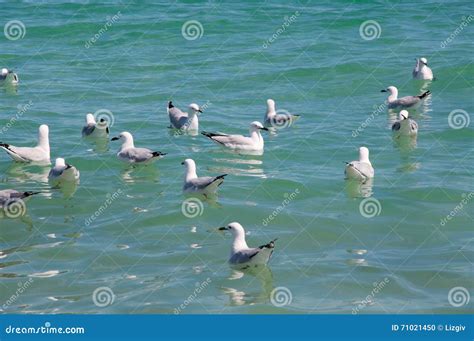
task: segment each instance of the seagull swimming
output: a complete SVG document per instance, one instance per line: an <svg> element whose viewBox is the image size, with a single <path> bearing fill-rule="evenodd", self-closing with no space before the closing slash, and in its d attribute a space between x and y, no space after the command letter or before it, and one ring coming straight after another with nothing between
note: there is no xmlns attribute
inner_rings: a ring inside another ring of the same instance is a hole
<svg viewBox="0 0 474 341"><path fill-rule="evenodd" d="M82 132L82 136L85 137L106 137L109 135L109 131L108 122L103 118L100 119L99 123L97 123L93 114L89 113L86 116L86 126L83 127Z"/></svg>
<svg viewBox="0 0 474 341"><path fill-rule="evenodd" d="M6 68L2 68L1 70L0 77L0 81L4 81L11 80L9 81L13 84L18 84L19 82L19 78L17 74L10 70ZM9 79L8 75L11 75L11 78Z"/></svg>
<svg viewBox="0 0 474 341"><path fill-rule="evenodd" d="M409 118L409 114L407 110L402 110L399 114L399 121L395 122L392 126L392 132L396 134L398 136L402 135L409 136L414 136L417 134L418 130L418 126L417 122Z"/></svg>
<svg viewBox="0 0 474 341"><path fill-rule="evenodd" d="M194 160L190 159L186 159L181 164L186 166L186 170L184 182L183 191L188 193L192 192L206 194L215 193L220 185L224 182L224 178L228 174L223 174L218 176L212 177L209 176L205 177L198 177L196 171L196 164Z"/></svg>
<svg viewBox="0 0 474 341"><path fill-rule="evenodd" d="M4 149L14 161L19 162L33 162L50 163L50 156L49 133L49 129L47 125L44 124L39 127L38 143L36 147L18 147L8 144L0 142L0 148Z"/></svg>
<svg viewBox="0 0 474 341"><path fill-rule="evenodd" d="M8 189L4 190L0 190L0 207L4 208L13 203L17 201L23 200L33 195L40 193L41 192L37 192L29 191L21 192L11 189Z"/></svg>
<svg viewBox="0 0 474 341"><path fill-rule="evenodd" d="M198 113L202 113L201 109L198 104L192 103L188 106L191 110L191 113L184 112L179 109L172 104L172 100L168 102L167 110L172 128L180 129L185 130L192 130L197 131L199 126L198 119Z"/></svg>
<svg viewBox="0 0 474 341"><path fill-rule="evenodd" d="M371 163L369 159L369 152L368 148L364 147L359 147L359 160L354 161L350 162L351 163L346 162L345 173L347 179L363 180L364 181L374 177L374 170Z"/></svg>
<svg viewBox="0 0 474 341"><path fill-rule="evenodd" d="M80 176L80 173L73 165L67 164L63 158L57 158L55 162L55 166L51 169L47 177L51 180L78 181Z"/></svg>
<svg viewBox="0 0 474 341"><path fill-rule="evenodd" d="M246 267L252 265L266 265L268 262L273 252L275 245L276 238L267 244L262 245L256 248L249 248L246 242L245 235L245 231L241 224L237 222L233 222L224 227L220 227L219 230L224 231L231 231L233 235L233 240L229 262L232 265L242 267Z"/></svg>
<svg viewBox="0 0 474 341"><path fill-rule="evenodd" d="M268 128L264 127L260 122L255 121L250 124L249 132L250 130L250 138L242 135L230 135L219 133L211 133L203 131L202 134L217 143L228 148L236 150L255 151L263 151L264 147L264 141L262 136L259 130L264 130L268 131Z"/></svg>
<svg viewBox="0 0 474 341"><path fill-rule="evenodd" d="M386 89L380 91L383 92L389 92L390 94L387 100L389 109L404 109L415 108L419 106L426 97L430 94L429 90L420 95L416 96L407 96L398 98L398 89L394 86L390 86Z"/></svg>
<svg viewBox="0 0 474 341"><path fill-rule="evenodd" d="M264 124L267 126L272 126L276 128L286 127L292 124L295 120L299 118L299 115L296 115L288 113L277 113L275 106L275 101L272 99L267 99L267 111L264 117Z"/></svg>
<svg viewBox="0 0 474 341"><path fill-rule="evenodd" d="M135 148L133 139L132 135L128 132L122 132L118 137L114 137L110 140L114 141L119 140L123 142L121 148L117 154L117 157L121 160L125 162L132 163L139 163L143 164L148 163L155 161L160 158L166 154L159 151L153 151L149 149L145 148Z"/></svg>
<svg viewBox="0 0 474 341"><path fill-rule="evenodd" d="M412 73L414 79L425 80L432 80L434 79L432 70L428 67L428 63L426 58L415 58L416 62L415 68L414 69Z"/></svg>

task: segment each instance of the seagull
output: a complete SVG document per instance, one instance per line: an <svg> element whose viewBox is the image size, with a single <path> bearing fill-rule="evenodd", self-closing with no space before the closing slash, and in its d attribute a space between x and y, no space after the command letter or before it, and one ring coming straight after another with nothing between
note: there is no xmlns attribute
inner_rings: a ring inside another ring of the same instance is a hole
<svg viewBox="0 0 474 341"><path fill-rule="evenodd" d="M119 159L128 163L138 163L143 164L152 162L167 154L157 151L153 151L149 149L145 148L135 148L133 139L132 135L128 132L122 132L118 137L114 137L111 139L112 141L121 140L122 144L121 148L117 154L117 156Z"/></svg>
<svg viewBox="0 0 474 341"><path fill-rule="evenodd" d="M275 107L275 101L272 99L267 99L267 111L264 118L264 124L267 126L272 126L278 128L286 127L291 125L295 120L299 118L299 115L295 115L288 113L281 113L277 114Z"/></svg>
<svg viewBox="0 0 474 341"><path fill-rule="evenodd" d="M256 248L249 248L245 239L245 231L241 224L237 222L233 222L224 227L220 227L219 230L224 231L231 231L234 239L232 244L231 253L229 261L231 265L242 267L247 267L251 265L266 265L272 255L276 239L272 240L267 244L262 245Z"/></svg>
<svg viewBox="0 0 474 341"><path fill-rule="evenodd" d="M205 177L198 177L196 171L196 164L194 160L190 159L185 159L181 164L186 166L185 180L184 181L183 191L188 193L190 192L208 194L217 192L218 187L224 182L224 177L228 174L223 174L218 176L212 177L209 176Z"/></svg>
<svg viewBox="0 0 474 341"><path fill-rule="evenodd" d="M78 181L80 176L80 173L73 165L67 164L63 158L57 158L55 162L55 166L50 170L48 177L51 180Z"/></svg>
<svg viewBox="0 0 474 341"><path fill-rule="evenodd" d="M198 104L192 103L188 106L191 110L191 113L183 112L172 104L172 100L168 102L167 113L168 113L171 125L171 128L186 130L192 130L197 131L199 123L198 122L198 112L203 113Z"/></svg>
<svg viewBox="0 0 474 341"><path fill-rule="evenodd" d="M38 144L36 147L18 147L8 144L0 142L0 148L4 149L14 161L19 162L33 162L50 163L50 157L49 134L49 129L47 125L44 124L39 127Z"/></svg>
<svg viewBox="0 0 474 341"><path fill-rule="evenodd" d="M351 163L346 162L345 174L347 179L353 179L366 181L367 180L374 177L374 170L371 163L369 159L369 152L368 148L364 147L359 147L359 160L354 161L350 162Z"/></svg>
<svg viewBox="0 0 474 341"><path fill-rule="evenodd" d="M268 131L268 128L264 127L259 121L255 121L250 124L249 132L250 130L250 137L246 137L241 135L230 135L219 133L211 133L203 131L202 134L215 142L228 148L236 150L255 151L263 151L264 147L264 141L262 136L259 130L264 130Z"/></svg>
<svg viewBox="0 0 474 341"><path fill-rule="evenodd" d="M109 135L109 131L108 122L103 118L100 119L99 123L97 123L93 114L89 113L86 116L86 126L83 127L82 132L82 136L85 137L106 137Z"/></svg>
<svg viewBox="0 0 474 341"><path fill-rule="evenodd" d="M414 136L417 134L418 130L418 124L413 120L409 118L409 114L407 110L402 110L399 114L399 121L395 122L392 126L392 132L399 136L401 135L410 136Z"/></svg>
<svg viewBox="0 0 474 341"><path fill-rule="evenodd" d="M4 208L13 203L17 201L20 201L25 199L33 195L40 193L41 192L37 192L29 191L21 192L11 189L7 189L5 190L0 190L0 207Z"/></svg>
<svg viewBox="0 0 474 341"><path fill-rule="evenodd" d="M0 81L4 81L8 80L8 76L11 75L12 75L11 82L13 84L17 84L19 83L19 79L17 74L10 70L6 68L2 68L1 70L0 77Z"/></svg>
<svg viewBox="0 0 474 341"><path fill-rule="evenodd" d="M425 58L415 58L416 62L415 68L414 69L412 73L414 79L425 80L432 80L434 79L432 70L428 67L427 59Z"/></svg>
<svg viewBox="0 0 474 341"><path fill-rule="evenodd" d="M386 89L380 91L383 92L389 92L390 94L387 100L389 109L397 109L395 108L404 109L415 108L419 106L422 102L424 98L425 98L430 94L429 90L418 96L408 96L402 97L397 99L398 95L398 89L394 86L390 86Z"/></svg>

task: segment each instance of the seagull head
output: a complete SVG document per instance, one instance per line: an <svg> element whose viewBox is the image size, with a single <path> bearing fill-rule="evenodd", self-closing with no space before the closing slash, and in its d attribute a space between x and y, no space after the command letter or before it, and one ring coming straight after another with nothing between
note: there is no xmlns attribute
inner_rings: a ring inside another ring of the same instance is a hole
<svg viewBox="0 0 474 341"><path fill-rule="evenodd" d="M6 68L2 68L1 71L1 75L4 76L8 75L9 74L9 70Z"/></svg>
<svg viewBox="0 0 474 341"><path fill-rule="evenodd" d="M250 129L251 133L253 131L263 130L268 131L268 128L264 127L260 122L256 121L255 121L250 124Z"/></svg>
<svg viewBox="0 0 474 341"><path fill-rule="evenodd" d="M49 134L49 128L46 124L42 124L41 126L40 124L39 130L39 134L40 138L43 137L47 137Z"/></svg>
<svg viewBox="0 0 474 341"><path fill-rule="evenodd" d="M117 136L112 138L111 141L115 141L119 140L123 142L121 143L132 142L133 144L133 139L132 135L128 132L124 131L126 132L122 132Z"/></svg>
<svg viewBox="0 0 474 341"><path fill-rule="evenodd" d="M366 147L360 147L359 150L359 161L361 162L365 162L370 163L369 158L369 149Z"/></svg>
<svg viewBox="0 0 474 341"><path fill-rule="evenodd" d="M392 95L394 94L398 94L398 89L394 86L390 86L385 89L381 90L381 92L388 92Z"/></svg>
<svg viewBox="0 0 474 341"><path fill-rule="evenodd" d="M56 158L55 163L55 167L66 167L65 159L63 158Z"/></svg>
<svg viewBox="0 0 474 341"><path fill-rule="evenodd" d="M229 223L227 226L221 227L218 229L221 231L230 231L235 236L233 237L238 237L245 236L245 231L241 224L237 222L231 222L233 223Z"/></svg>
<svg viewBox="0 0 474 341"><path fill-rule="evenodd" d="M407 119L408 119L409 116L409 112L406 110L401 110L399 114L399 120L401 121Z"/></svg>
<svg viewBox="0 0 474 341"><path fill-rule="evenodd" d="M189 158L181 162L181 164L186 166L186 168L196 168L196 165L194 160Z"/></svg>
<svg viewBox="0 0 474 341"><path fill-rule="evenodd" d="M428 64L427 59L423 57L424 58L421 58L419 59L421 63L427 66Z"/></svg>
<svg viewBox="0 0 474 341"><path fill-rule="evenodd" d="M95 124L96 122L94 115L92 113L88 113L87 115L86 113L86 123L89 124Z"/></svg>
<svg viewBox="0 0 474 341"><path fill-rule="evenodd" d="M197 112L202 113L202 111L198 104L194 103L191 103L189 106L190 109L195 113Z"/></svg>

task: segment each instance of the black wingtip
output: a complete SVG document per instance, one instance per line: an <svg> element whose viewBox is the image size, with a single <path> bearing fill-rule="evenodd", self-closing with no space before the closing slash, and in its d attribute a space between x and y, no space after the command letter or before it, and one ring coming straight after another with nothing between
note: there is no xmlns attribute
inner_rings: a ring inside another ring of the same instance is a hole
<svg viewBox="0 0 474 341"><path fill-rule="evenodd" d="M156 157L163 156L167 155L167 153L163 153L159 151L155 151L157 152L152 152L153 157Z"/></svg>
<svg viewBox="0 0 474 341"><path fill-rule="evenodd" d="M24 197L27 197L41 193L39 192L27 191L25 192L24 193Z"/></svg>
<svg viewBox="0 0 474 341"><path fill-rule="evenodd" d="M221 174L223 175L216 176L216 177L214 181L219 179L223 179L229 174Z"/></svg>
<svg viewBox="0 0 474 341"><path fill-rule="evenodd" d="M202 131L201 134L205 136L210 138L211 136L212 138L212 133L206 132L207 131Z"/></svg>
<svg viewBox="0 0 474 341"><path fill-rule="evenodd" d="M422 99L431 94L430 90L427 91L422 94L423 95L417 96L421 99Z"/></svg>
<svg viewBox="0 0 474 341"><path fill-rule="evenodd" d="M9 148L9 145L5 143L0 142L0 147Z"/></svg>
<svg viewBox="0 0 474 341"><path fill-rule="evenodd" d="M173 106L172 101L169 101L168 104L168 108L170 109L174 107L174 104Z"/></svg>

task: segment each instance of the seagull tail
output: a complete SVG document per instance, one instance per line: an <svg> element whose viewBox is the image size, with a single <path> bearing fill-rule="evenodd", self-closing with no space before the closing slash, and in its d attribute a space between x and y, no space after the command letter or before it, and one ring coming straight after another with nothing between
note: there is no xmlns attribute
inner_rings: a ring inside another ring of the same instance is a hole
<svg viewBox="0 0 474 341"><path fill-rule="evenodd" d="M163 153L159 151L154 151L156 152L152 152L153 157L158 157L167 155L167 153Z"/></svg>
<svg viewBox="0 0 474 341"><path fill-rule="evenodd" d="M418 98L422 99L429 95L430 94L431 94L430 90L429 90L425 92L421 95L417 96Z"/></svg>

